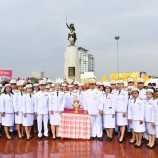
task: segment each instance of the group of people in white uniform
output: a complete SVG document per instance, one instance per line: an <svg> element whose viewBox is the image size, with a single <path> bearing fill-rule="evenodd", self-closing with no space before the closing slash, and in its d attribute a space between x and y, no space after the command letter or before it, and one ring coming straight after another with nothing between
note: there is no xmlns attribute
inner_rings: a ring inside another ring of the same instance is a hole
<svg viewBox="0 0 158 158"><path fill-rule="evenodd" d="M22 140L25 131L27 140L31 140L31 128L34 124L34 120L37 119L38 135L38 139L41 140L43 136L47 139L49 139L49 123L51 126L52 136L52 140L59 139L60 135L58 134L60 123L60 118L65 109L73 109L72 103L76 95L80 101L81 107L90 118L91 128L91 140L96 139L103 141L103 129L106 129L106 141L110 142L113 138L114 129L119 131L118 142L122 143L125 138L126 131L132 131L132 137L128 142L138 148L142 146L142 139L144 138L148 140L147 148L152 149L155 145L156 139L158 142L158 99L155 98L155 94L158 98L158 87L149 87L144 90L144 80L140 77L135 84L133 78L129 78L127 87L124 86L124 81L120 80L116 81L107 82L103 85L97 85L96 79L89 79L88 90L83 90L83 84L76 82L70 85L63 83L54 83L50 80L40 80L38 84L26 84L25 87L22 81L11 80L9 84L5 84L3 91L0 96L0 122L4 127L6 138L10 140L13 139L9 132L16 124L16 129L18 133L18 138ZM41 132L43 128L45 132Z"/></svg>

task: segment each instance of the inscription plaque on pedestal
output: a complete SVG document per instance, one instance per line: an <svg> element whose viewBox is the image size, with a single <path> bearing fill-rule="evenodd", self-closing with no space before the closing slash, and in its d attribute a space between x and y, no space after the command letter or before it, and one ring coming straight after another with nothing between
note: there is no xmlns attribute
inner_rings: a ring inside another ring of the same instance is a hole
<svg viewBox="0 0 158 158"><path fill-rule="evenodd" d="M68 67L68 75L70 78L75 77L75 67Z"/></svg>

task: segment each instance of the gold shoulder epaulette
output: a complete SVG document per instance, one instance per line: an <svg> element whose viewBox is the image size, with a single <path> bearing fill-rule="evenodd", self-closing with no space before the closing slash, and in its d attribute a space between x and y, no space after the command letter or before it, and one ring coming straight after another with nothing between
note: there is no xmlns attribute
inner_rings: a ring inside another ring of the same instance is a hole
<svg viewBox="0 0 158 158"><path fill-rule="evenodd" d="M138 99L142 100L144 99L140 98Z"/></svg>

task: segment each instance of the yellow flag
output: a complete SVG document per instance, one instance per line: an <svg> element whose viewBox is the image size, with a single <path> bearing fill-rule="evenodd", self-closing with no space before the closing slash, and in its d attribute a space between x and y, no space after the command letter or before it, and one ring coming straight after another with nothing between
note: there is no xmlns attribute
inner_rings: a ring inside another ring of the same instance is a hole
<svg viewBox="0 0 158 158"><path fill-rule="evenodd" d="M101 83L102 82L106 81L106 74L104 74L101 79Z"/></svg>
<svg viewBox="0 0 158 158"><path fill-rule="evenodd" d="M143 78L145 82L149 80L149 75L147 73Z"/></svg>

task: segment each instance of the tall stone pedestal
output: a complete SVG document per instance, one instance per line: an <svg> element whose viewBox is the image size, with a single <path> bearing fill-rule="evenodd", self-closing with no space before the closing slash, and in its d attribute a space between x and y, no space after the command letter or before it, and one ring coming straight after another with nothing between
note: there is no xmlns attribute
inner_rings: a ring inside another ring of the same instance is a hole
<svg viewBox="0 0 158 158"><path fill-rule="evenodd" d="M80 76L79 75L79 55L77 47L73 46L70 46L66 48L64 60L65 61L64 66L64 78L66 78L68 82L70 82L74 80L75 79L77 81L79 81Z"/></svg>

